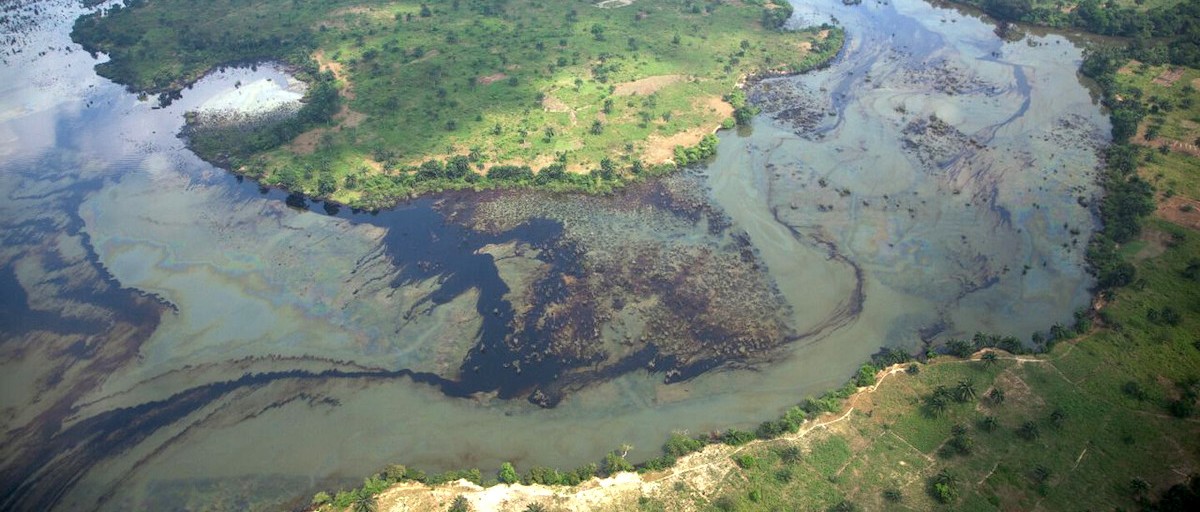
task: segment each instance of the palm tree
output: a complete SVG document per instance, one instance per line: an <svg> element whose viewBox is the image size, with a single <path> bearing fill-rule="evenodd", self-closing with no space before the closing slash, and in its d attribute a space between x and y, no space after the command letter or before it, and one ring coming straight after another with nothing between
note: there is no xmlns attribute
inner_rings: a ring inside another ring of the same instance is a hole
<svg viewBox="0 0 1200 512"><path fill-rule="evenodd" d="M952 393L945 385L939 385L934 388L933 396L937 397L946 398L952 397Z"/></svg>
<svg viewBox="0 0 1200 512"><path fill-rule="evenodd" d="M1017 434L1021 437L1030 441L1037 439L1040 435L1039 427L1032 421L1027 421L1018 429Z"/></svg>
<svg viewBox="0 0 1200 512"><path fill-rule="evenodd" d="M1040 484L1048 481L1052 475L1051 470L1045 466L1039 465L1033 470L1033 476L1035 481Z"/></svg>
<svg viewBox="0 0 1200 512"><path fill-rule="evenodd" d="M998 361L998 357L996 353L992 351L988 351L982 355L981 359L985 367L990 367L995 365Z"/></svg>
<svg viewBox="0 0 1200 512"><path fill-rule="evenodd" d="M1131 490L1136 497L1139 497L1144 495L1150 490L1150 486L1148 482L1141 478L1133 478L1130 483Z"/></svg>
<svg viewBox="0 0 1200 512"><path fill-rule="evenodd" d="M944 484L950 486L956 486L958 482L958 478L947 470L941 470L934 478L934 483Z"/></svg>
<svg viewBox="0 0 1200 512"><path fill-rule="evenodd" d="M890 502L897 503L903 500L903 496L902 492L898 489L894 488L891 488L883 491L883 495L884 499Z"/></svg>
<svg viewBox="0 0 1200 512"><path fill-rule="evenodd" d="M1061 428L1066 418L1065 412L1061 409L1056 409L1051 413L1050 418L1051 424L1056 430Z"/></svg>
<svg viewBox="0 0 1200 512"><path fill-rule="evenodd" d="M933 416L937 416L944 412L947 408L947 404L944 397L935 393L926 399L928 409Z"/></svg>
<svg viewBox="0 0 1200 512"><path fill-rule="evenodd" d="M974 384L968 380L961 380L955 388L956 399L960 402L966 402L976 397L976 392Z"/></svg>
<svg viewBox="0 0 1200 512"><path fill-rule="evenodd" d="M351 510L354 512L377 512L377 505L375 497L366 493L362 493L357 495L351 503Z"/></svg>
<svg viewBox="0 0 1200 512"><path fill-rule="evenodd" d="M449 510L451 512L471 512L471 507L468 501L462 494L457 495L453 501Z"/></svg>
<svg viewBox="0 0 1200 512"><path fill-rule="evenodd" d="M988 396L991 402L995 405L999 405L1003 403L1005 399L1005 395L1004 391L1000 388L997 387L992 389Z"/></svg>
<svg viewBox="0 0 1200 512"><path fill-rule="evenodd" d="M995 417L991 416L985 416L980 420L979 425L981 429L987 432L992 432L998 427L998 423Z"/></svg>

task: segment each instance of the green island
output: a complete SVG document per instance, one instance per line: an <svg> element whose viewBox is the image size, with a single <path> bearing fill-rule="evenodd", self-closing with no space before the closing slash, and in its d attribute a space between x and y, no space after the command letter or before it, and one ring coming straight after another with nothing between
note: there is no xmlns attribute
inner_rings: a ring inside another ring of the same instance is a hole
<svg viewBox="0 0 1200 512"><path fill-rule="evenodd" d="M315 495L314 510L482 510L492 505L506 510L896 510L1117 510L1184 511L1200 507L1200 423L1196 410L1200 396L1200 149L1200 69L1190 48L1198 22L1197 2L1149 2L1104 6L1116 18L1129 11L1177 12L1181 16L1177 33L1116 40L1088 51L1080 71L1098 84L1114 125L1102 179L1107 193L1100 210L1104 227L1088 245L1088 260L1099 280L1094 307L1077 312L1074 325L1053 325L1042 353L1031 353L1019 339L980 334L969 340L949 340L942 351L918 355L884 351L866 364L841 388L803 400L777 420L765 422L752 432L736 430L700 435L673 434L661 447L662 455L636 466L625 459L626 446L616 449L601 461L572 470L503 465L494 473L475 469L432 475L396 464L366 479L360 488ZM1078 16L1063 16L1048 25L1089 28ZM1068 15L1082 4L1053 4ZM503 484L504 493L488 492Z"/></svg>
<svg viewBox="0 0 1200 512"><path fill-rule="evenodd" d="M204 158L269 185L358 207L378 208L422 192L507 186L534 186L554 190L608 191L627 181L706 159L716 150L715 130L749 122L755 112L739 89L746 79L808 71L830 60L841 48L843 34L837 27L823 26L794 31L783 28L793 9L787 1L647 0L636 1L466 0L390 1L338 0L246 1L131 0L126 7L117 6L77 20L72 36L90 52L106 52L112 59L97 66L97 72L138 92L159 94L164 103L208 72L223 65L273 60L285 63L310 86L299 114L284 120L215 127L189 126L190 146Z"/></svg>

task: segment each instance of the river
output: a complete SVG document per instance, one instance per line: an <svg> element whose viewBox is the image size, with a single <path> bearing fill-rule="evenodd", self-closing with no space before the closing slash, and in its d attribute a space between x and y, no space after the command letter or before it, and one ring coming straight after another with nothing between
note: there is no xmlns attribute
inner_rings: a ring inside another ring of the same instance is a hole
<svg viewBox="0 0 1200 512"><path fill-rule="evenodd" d="M824 71L754 83L748 93L764 110L748 131L724 132L714 162L604 197L490 191L425 197L379 213L356 212L260 188L197 159L177 136L188 110L237 101L238 90L286 103L299 87L271 64L211 73L165 109L93 74L94 59L69 41L71 22L84 11L73 1L31 2L8 21L0 84L0 403L2 508L14 510L230 509L299 507L317 490L355 486L365 476L396 461L430 471L475 466L490 474L503 461L574 468L628 442L635 461L653 457L670 431L696 433L753 425L842 382L883 346L920 353L930 343L979 331L1029 338L1090 304L1083 249L1095 228L1097 152L1107 140L1108 121L1076 74L1081 48L1061 35L1033 35L1006 42L977 16L915 0L845 6L837 1L796 2L796 24L837 20L849 36L843 53Z"/></svg>

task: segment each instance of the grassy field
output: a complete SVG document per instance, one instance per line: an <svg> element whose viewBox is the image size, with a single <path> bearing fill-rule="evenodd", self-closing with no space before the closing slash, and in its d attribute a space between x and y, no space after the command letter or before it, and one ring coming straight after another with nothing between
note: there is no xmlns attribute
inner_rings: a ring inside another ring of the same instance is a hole
<svg viewBox="0 0 1200 512"><path fill-rule="evenodd" d="M273 149L266 143L240 149L229 137L201 140L195 147L203 155L271 184L354 205L372 205L424 190L492 186L485 174L495 166L529 167L495 174L495 182L604 190L657 164L690 160L675 147L695 147L716 128L752 114L736 90L743 77L808 70L830 59L841 48L842 33L830 26L794 31L781 30L791 5L763 0L736 2L681 0L639 0L631 5L603 8L584 1L509 0L377 1L217 1L156 0L79 20L74 35L88 50L109 52L113 59L97 71L136 90L171 92L223 63L278 59L306 68L337 83L344 106L332 119ZM539 181L528 171L557 167ZM598 170L584 180L560 169L579 174Z"/></svg>

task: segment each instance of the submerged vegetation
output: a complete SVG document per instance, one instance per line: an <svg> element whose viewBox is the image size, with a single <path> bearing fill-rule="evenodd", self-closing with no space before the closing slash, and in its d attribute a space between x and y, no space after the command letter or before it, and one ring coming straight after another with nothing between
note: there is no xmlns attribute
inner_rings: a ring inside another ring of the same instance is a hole
<svg viewBox="0 0 1200 512"><path fill-rule="evenodd" d="M715 140L707 136L717 128L747 123L755 113L738 88L746 78L803 72L829 61L841 47L843 33L830 25L795 31L783 29L793 9L787 1L643 0L632 3L527 0L325 1L310 0L251 2L228 0L200 3L181 0L133 1L79 19L72 34L88 51L109 53L111 60L96 66L99 73L135 90L158 93L165 102L208 71L222 65L277 59L290 65L310 84L305 107L297 118L247 129L192 129L191 146L204 157L271 185L356 206L380 207L417 193L447 189L534 186L557 190L605 191L637 177L704 160L715 151Z"/></svg>

